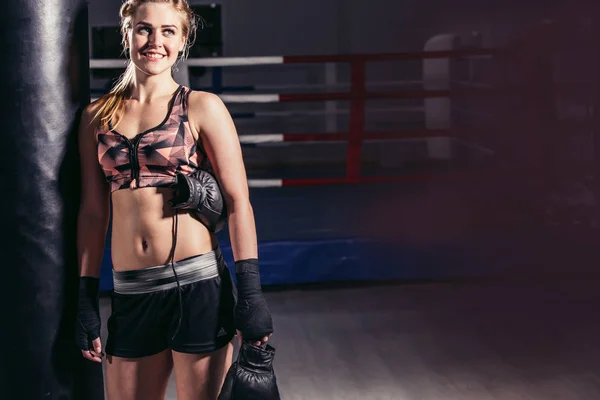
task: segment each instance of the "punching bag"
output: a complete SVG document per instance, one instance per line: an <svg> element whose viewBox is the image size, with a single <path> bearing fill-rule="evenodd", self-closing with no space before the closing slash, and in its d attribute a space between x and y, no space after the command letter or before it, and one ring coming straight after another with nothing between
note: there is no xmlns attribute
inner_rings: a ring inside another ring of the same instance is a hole
<svg viewBox="0 0 600 400"><path fill-rule="evenodd" d="M84 360L75 344L74 339L78 276L76 245L76 225L80 194L80 179L76 132L82 108L89 102L89 70L87 0L18 0L3 3L0 27L4 53L0 65L2 80L0 103L0 118L2 141L0 156L1 207L2 213L0 249L1 276L0 293L0 398L25 400L36 399L104 399L101 365Z"/></svg>

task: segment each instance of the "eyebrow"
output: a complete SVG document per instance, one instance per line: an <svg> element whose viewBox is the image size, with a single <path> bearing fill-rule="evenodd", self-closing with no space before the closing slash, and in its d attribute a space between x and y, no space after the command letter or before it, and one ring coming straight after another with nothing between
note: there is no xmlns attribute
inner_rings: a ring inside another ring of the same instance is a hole
<svg viewBox="0 0 600 400"><path fill-rule="evenodd" d="M136 23L136 26L141 25L145 26L152 27L152 23L151 25L150 23L143 21ZM161 28L173 28L177 29L177 26L175 25L162 25Z"/></svg>

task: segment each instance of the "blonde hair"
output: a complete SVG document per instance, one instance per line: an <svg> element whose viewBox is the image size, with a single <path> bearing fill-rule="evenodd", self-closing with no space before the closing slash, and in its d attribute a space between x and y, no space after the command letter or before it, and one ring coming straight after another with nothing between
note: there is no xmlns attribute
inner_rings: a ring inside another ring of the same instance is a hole
<svg viewBox="0 0 600 400"><path fill-rule="evenodd" d="M120 11L122 42L124 52L127 52L126 40L129 30L132 29L132 23L135 15L139 7L144 4L151 3L163 3L172 5L176 11L184 16L183 21L182 33L185 38L185 46L178 58L177 64L180 60L186 59L189 53L189 49L194 43L197 27L197 17L193 12L187 0L126 0L121 6ZM108 126L109 122L116 127L135 78L135 67L132 61L129 59L125 70L114 85L108 94L104 95L99 101L99 108L94 119L99 121L100 128Z"/></svg>

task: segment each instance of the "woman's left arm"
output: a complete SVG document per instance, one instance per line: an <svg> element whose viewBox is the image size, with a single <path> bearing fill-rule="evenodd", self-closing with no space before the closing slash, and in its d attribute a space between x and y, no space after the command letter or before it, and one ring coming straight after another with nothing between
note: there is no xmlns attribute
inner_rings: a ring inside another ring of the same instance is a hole
<svg viewBox="0 0 600 400"><path fill-rule="evenodd" d="M197 129L201 143L205 148L222 190L228 212L228 223L233 254L236 261L258 257L257 238L253 210L249 198L246 171L243 161L241 148L237 132L233 121L226 107L218 96L202 92L193 92L190 96L190 112L194 112L194 120L198 121Z"/></svg>
<svg viewBox="0 0 600 400"><path fill-rule="evenodd" d="M228 211L228 222L231 245L236 266L236 276L238 284L238 301L235 312L236 327L243 338L257 345L266 342L273 331L273 326L270 311L262 294L258 262L257 236L253 211L249 198L247 179L239 138L233 121L226 107L218 96L203 92L193 92L190 97L189 105L195 121L199 121L197 128L201 142L207 153L221 187Z"/></svg>

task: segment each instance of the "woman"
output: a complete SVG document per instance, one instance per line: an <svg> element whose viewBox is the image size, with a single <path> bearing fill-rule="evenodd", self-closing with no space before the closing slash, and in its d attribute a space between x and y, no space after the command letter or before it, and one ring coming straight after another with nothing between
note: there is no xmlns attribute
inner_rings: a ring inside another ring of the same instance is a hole
<svg viewBox="0 0 600 400"><path fill-rule="evenodd" d="M178 399L216 399L231 361L234 335L257 345L264 344L273 332L270 313L260 290L255 226L238 137L230 114L217 96L180 86L172 78L171 69L187 52L196 32L194 16L186 0L126 0L120 11L123 42L129 60L126 71L110 93L87 107L83 116L79 136L83 189L78 226L78 247L80 270L80 294L78 310L77 341L84 357L101 363L103 352L99 335L98 282L111 201L112 205L112 254L114 289L112 296L112 314L108 322L106 386L108 399L164 399L170 373L175 370ZM227 206L230 237L236 267L237 289L233 284L214 235L193 213L174 199L174 186L186 180L195 189L207 182L192 181L201 168L211 169L218 180Z"/></svg>

